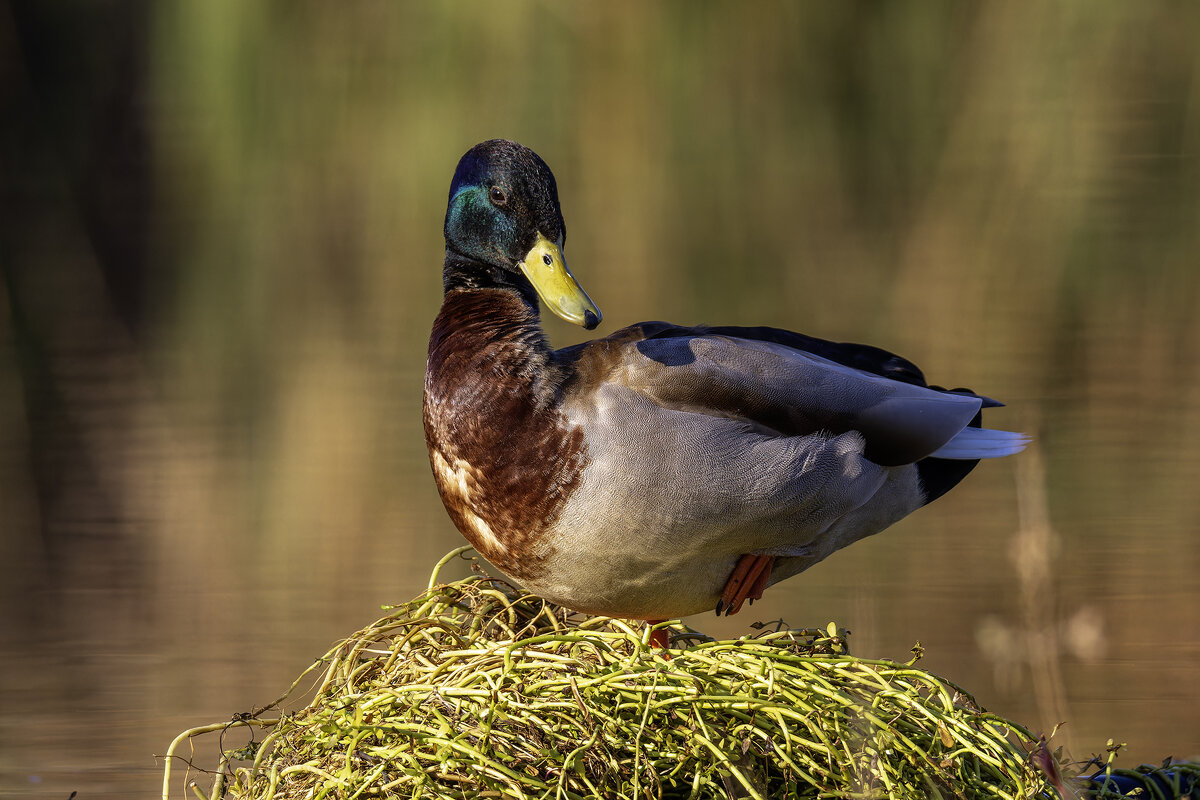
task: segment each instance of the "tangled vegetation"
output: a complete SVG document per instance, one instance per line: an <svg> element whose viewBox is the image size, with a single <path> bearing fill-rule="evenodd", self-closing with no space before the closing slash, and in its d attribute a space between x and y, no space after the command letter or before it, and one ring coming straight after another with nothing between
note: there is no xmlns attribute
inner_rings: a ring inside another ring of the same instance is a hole
<svg viewBox="0 0 1200 800"><path fill-rule="evenodd" d="M844 631L769 629L735 641L716 641L673 623L670 657L649 645L644 625L574 614L482 573L440 585L438 571L466 547L439 561L426 592L333 648L268 709L280 707L308 675L323 675L308 706L267 720L264 708L228 723L185 731L170 745L163 794L167 797L181 746L199 735L243 726L268 731L262 740L222 755L210 792L211 798L554 798L911 798L915 797L1012 798L1056 797L1054 756L1022 726L985 712L966 691L913 665L850 656Z"/></svg>

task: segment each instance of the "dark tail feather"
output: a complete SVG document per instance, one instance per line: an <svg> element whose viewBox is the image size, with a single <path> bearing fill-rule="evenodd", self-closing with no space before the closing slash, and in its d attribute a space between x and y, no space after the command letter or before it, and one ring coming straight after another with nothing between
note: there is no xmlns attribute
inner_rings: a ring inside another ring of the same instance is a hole
<svg viewBox="0 0 1200 800"><path fill-rule="evenodd" d="M956 460L928 457L916 463L918 473L927 504L935 500L956 486L979 462L978 460ZM968 423L972 427L981 427L982 410Z"/></svg>

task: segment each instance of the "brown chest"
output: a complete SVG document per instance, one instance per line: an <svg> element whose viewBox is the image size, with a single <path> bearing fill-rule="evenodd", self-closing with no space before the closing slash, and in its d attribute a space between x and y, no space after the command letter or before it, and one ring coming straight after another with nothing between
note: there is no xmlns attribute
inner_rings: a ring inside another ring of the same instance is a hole
<svg viewBox="0 0 1200 800"><path fill-rule="evenodd" d="M439 334L436 323L426 375L424 417L427 446L435 482L450 517L465 538L491 562L516 580L531 580L539 574L550 551L543 533L556 522L579 481L586 459L581 431L567 424L555 404L537 396L529 354L521 343L499 339L454 343L452 334Z"/></svg>

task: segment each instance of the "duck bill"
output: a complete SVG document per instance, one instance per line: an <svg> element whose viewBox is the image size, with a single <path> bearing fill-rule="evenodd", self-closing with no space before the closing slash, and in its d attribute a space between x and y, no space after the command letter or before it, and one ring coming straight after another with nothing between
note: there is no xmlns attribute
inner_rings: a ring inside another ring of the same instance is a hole
<svg viewBox="0 0 1200 800"><path fill-rule="evenodd" d="M539 233L535 244L518 265L523 273L528 278L547 307L561 318L590 330L596 327L602 319L602 314L568 269L559 245L549 240Z"/></svg>

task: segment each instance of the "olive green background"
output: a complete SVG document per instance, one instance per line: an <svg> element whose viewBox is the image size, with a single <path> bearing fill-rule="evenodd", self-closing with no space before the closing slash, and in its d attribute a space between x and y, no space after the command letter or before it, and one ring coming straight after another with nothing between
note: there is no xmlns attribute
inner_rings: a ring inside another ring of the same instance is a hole
<svg viewBox="0 0 1200 800"><path fill-rule="evenodd" d="M688 620L713 635L741 635L755 619L848 626L857 655L903 659L920 639L927 667L969 688L986 707L1056 736L1079 759L1125 740L1121 764L1200 755L1200 6L1191 3L1082 1L1053 4L690 2L13 2L0 9L0 187L0 649L0 795L97 798L157 792L156 754L184 727L218 721L272 699L330 643L378 617L380 605L416 595L436 558L460 542L435 493L425 457L419 407L428 328L440 301L441 223L455 161L474 142L503 135L535 148L557 173L571 269L606 314L600 334L643 319L784 326L827 338L870 342L912 358L935 383L968 386L1007 402L987 422L1036 434L1036 450L982 466L945 499L778 587L739 617ZM581 341L584 331L548 320L554 343Z"/></svg>

